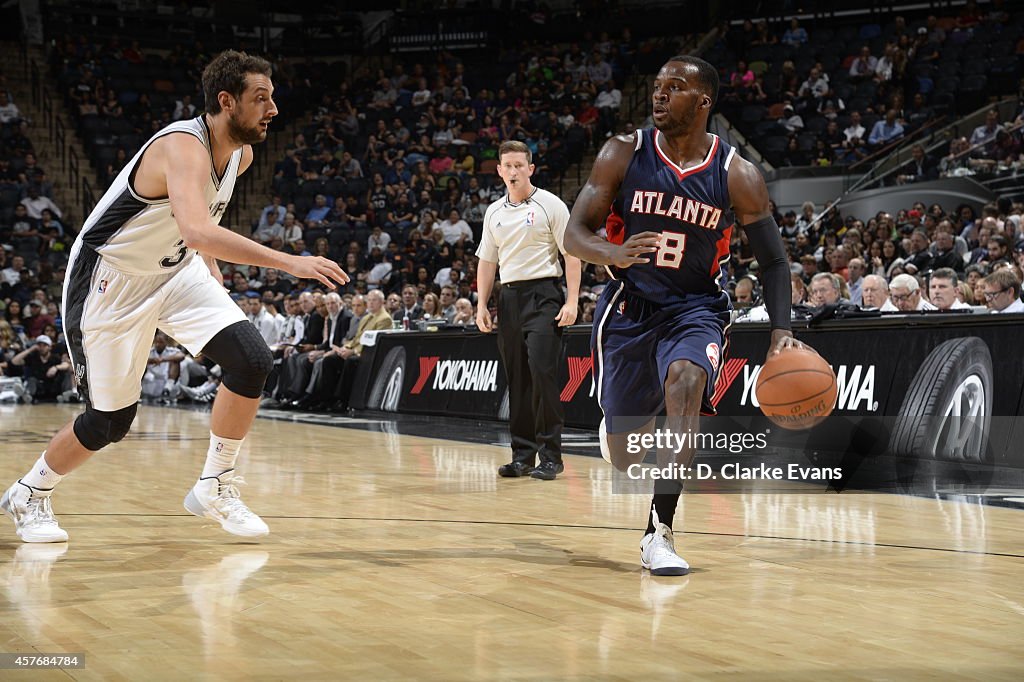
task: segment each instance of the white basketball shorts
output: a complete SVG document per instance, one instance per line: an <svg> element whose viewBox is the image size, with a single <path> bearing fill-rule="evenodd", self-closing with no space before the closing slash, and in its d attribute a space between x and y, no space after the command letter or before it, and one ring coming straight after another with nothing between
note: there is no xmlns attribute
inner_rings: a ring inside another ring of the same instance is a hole
<svg viewBox="0 0 1024 682"><path fill-rule="evenodd" d="M196 356L220 330L247 318L219 282L215 280L201 257L194 256L174 274L136 275L112 269L92 248L84 247L72 259L65 284L64 303L65 333L79 383L79 390L96 410L113 411L127 407L137 402L155 332L159 329Z"/></svg>

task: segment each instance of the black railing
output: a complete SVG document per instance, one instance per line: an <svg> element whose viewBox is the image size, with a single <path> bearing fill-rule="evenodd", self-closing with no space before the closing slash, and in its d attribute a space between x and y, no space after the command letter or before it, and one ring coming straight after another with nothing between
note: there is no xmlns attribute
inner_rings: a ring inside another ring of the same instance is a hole
<svg viewBox="0 0 1024 682"><path fill-rule="evenodd" d="M67 149L68 167L68 177L71 181L70 187L74 188L76 206L82 206L81 186L79 181L81 177L79 159L77 151L69 145Z"/></svg>
<svg viewBox="0 0 1024 682"><path fill-rule="evenodd" d="M66 129L62 119L58 117L53 113L51 119L53 123L51 130L51 137L56 141L58 155L60 159L62 172L67 172L71 170L71 164L69 160L69 154ZM77 173L78 166L76 154L74 166L74 172ZM50 102L49 97L44 96L46 101Z"/></svg>
<svg viewBox="0 0 1024 682"><path fill-rule="evenodd" d="M94 204L93 193L84 175L82 161L74 147L72 140L62 117L58 115L54 100L46 89L38 66L34 59L29 58L26 51L23 56L27 61L25 69L28 74L31 88L31 99L34 106L42 112L42 122L50 139L54 145L57 161L59 161L61 177L74 196L76 210L82 210L83 220ZM66 222L72 222L69 218Z"/></svg>
<svg viewBox="0 0 1024 682"><path fill-rule="evenodd" d="M95 195L92 189L91 185L86 177L82 175L81 180L80 188L82 199L81 203L83 210L83 215L87 216L91 213L96 203Z"/></svg>

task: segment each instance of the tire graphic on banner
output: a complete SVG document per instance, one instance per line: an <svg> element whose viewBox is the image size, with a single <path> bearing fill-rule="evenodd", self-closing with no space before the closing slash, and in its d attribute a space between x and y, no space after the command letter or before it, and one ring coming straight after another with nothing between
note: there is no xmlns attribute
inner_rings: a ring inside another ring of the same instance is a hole
<svg viewBox="0 0 1024 682"><path fill-rule="evenodd" d="M406 351L404 347L396 347L391 349L385 357L376 375L367 403L367 409L398 412L406 371Z"/></svg>
<svg viewBox="0 0 1024 682"><path fill-rule="evenodd" d="M916 373L900 408L890 439L890 449L893 455L957 461L985 461L991 422L994 384L991 355L987 345L977 336L947 340L931 351Z"/></svg>

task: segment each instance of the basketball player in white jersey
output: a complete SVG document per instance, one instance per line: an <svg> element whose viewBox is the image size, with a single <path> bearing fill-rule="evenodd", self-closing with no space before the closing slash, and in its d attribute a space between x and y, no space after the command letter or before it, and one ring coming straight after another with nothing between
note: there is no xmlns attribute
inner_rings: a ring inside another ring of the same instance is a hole
<svg viewBox="0 0 1024 682"><path fill-rule="evenodd" d="M261 391L274 361L264 340L226 293L215 259L281 269L301 278L315 278L330 288L349 279L336 263L320 257L300 257L273 251L218 225L237 179L253 161L252 145L263 141L277 110L272 98L271 65L261 58L230 50L219 55L205 68L202 79L208 112L198 118L172 123L149 140L117 177L87 219L72 248L63 294L64 328L86 410L57 433L31 469L2 495L0 506L14 520L19 537L26 542L64 542L68 536L54 518L49 496L58 482L97 451L127 435L133 420L151 341L158 327L196 355L201 353L221 365L223 383L212 408L210 444L202 474L184 499L187 511L216 520L227 532L248 537L266 535L269 527L240 500L234 468L238 452L256 414Z"/></svg>

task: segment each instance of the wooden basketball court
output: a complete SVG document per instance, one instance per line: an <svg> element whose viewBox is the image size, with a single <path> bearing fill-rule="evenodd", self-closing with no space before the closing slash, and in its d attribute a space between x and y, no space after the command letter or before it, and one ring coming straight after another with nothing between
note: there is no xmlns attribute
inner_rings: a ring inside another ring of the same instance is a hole
<svg viewBox="0 0 1024 682"><path fill-rule="evenodd" d="M133 435L99 455L60 485L53 506L72 539L65 545L23 545L5 517L0 538L0 652L85 653L85 668L18 673L19 678L92 680L299 679L471 680L886 679L969 678L1019 680L1024 670L1024 517L1020 510L886 494L733 494L684 496L677 520L677 547L694 569L684 578L651 578L639 568L638 548L648 496L610 494L610 467L597 457L566 456L566 473L554 482L497 479L494 469L508 458L505 448L259 418L243 452L244 500L271 525L271 535L260 542L247 542L183 511L182 500L202 465L208 438L208 414L142 406ZM6 485L37 457L52 431L79 411L77 406L0 407L3 442L0 477Z"/></svg>

